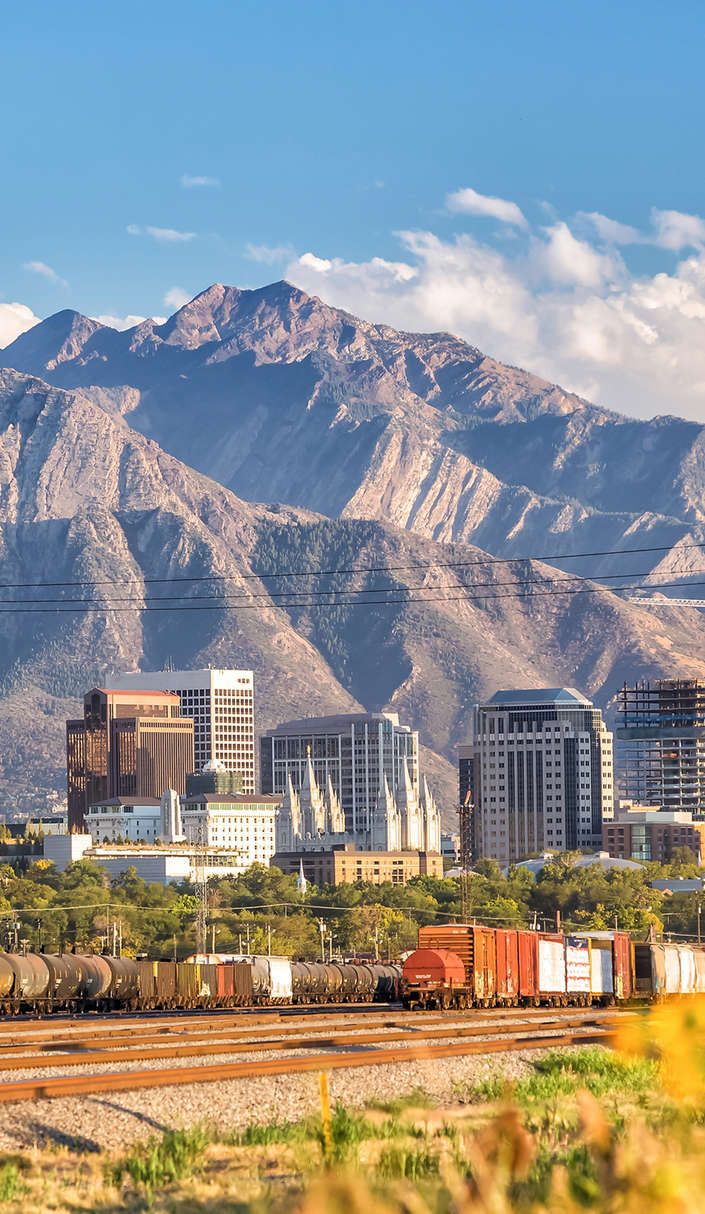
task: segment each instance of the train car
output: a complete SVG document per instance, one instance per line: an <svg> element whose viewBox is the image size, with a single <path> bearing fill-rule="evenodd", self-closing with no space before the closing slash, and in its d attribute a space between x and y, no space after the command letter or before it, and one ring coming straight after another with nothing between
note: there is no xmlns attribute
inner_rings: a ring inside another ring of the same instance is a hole
<svg viewBox="0 0 705 1214"><path fill-rule="evenodd" d="M491 929L477 925L453 924L420 928L418 957L410 963L407 957L402 978L402 997L409 993L415 1003L424 1003L423 995L409 986L415 966L421 975L427 967L421 955L429 949L451 954L462 962L465 975L464 989L460 991L455 973L447 975L448 1006L517 1006L609 1004L630 999L641 990L686 991L697 990L698 972L694 956L681 957L672 945L672 955L667 957L664 945L651 963L650 955L640 961L640 979L637 985L630 937L624 932L585 932L565 937L562 933L507 929ZM435 978L426 980L425 1001L432 999L440 1006L444 1005ZM702 981L705 986L705 959L702 964Z"/></svg>
<svg viewBox="0 0 705 1214"><path fill-rule="evenodd" d="M83 958L72 954L42 954L42 959L49 972L49 984L47 992L47 1010L51 1010L55 1006L66 1008L76 1008L79 1004L85 984L86 969Z"/></svg>
<svg viewBox="0 0 705 1214"><path fill-rule="evenodd" d="M517 1006L520 998L519 939L519 932L512 930L496 929L495 934L496 968L496 1002L503 1006Z"/></svg>
<svg viewBox="0 0 705 1214"><path fill-rule="evenodd" d="M106 956L105 959L111 971L111 986L109 992L109 999L114 1007L129 1007L133 1005L137 1006L139 999L139 971L137 962L131 958Z"/></svg>
<svg viewBox="0 0 705 1214"><path fill-rule="evenodd" d="M15 972L11 964L9 959L6 955L0 954L0 1009L4 1014L8 1014L12 1009L11 997L15 979Z"/></svg>
<svg viewBox="0 0 705 1214"><path fill-rule="evenodd" d="M254 967L248 959L234 963L234 973L235 1005L241 1007L251 1007L255 1005L259 991L255 991Z"/></svg>
<svg viewBox="0 0 705 1214"><path fill-rule="evenodd" d="M84 965L84 977L81 995L83 1008L90 1007L101 1007L109 997L112 980L112 972L105 958L101 955L87 955L82 958Z"/></svg>
<svg viewBox="0 0 705 1214"><path fill-rule="evenodd" d="M481 925L469 925L449 924L425 926L419 929L419 948L442 949L459 955L465 969L468 1002L478 1006L492 1006L496 997L496 953L495 930Z"/></svg>
<svg viewBox="0 0 705 1214"><path fill-rule="evenodd" d="M592 1001L591 951L589 939L579 936L567 936L564 941L565 953L565 972L567 1001L573 1004L588 1006Z"/></svg>
<svg viewBox="0 0 705 1214"><path fill-rule="evenodd" d="M465 967L460 957L452 951L440 948L420 947L405 960L402 971L402 1003L408 1009L431 1007L466 1007L468 1003L468 990Z"/></svg>
<svg viewBox="0 0 705 1214"><path fill-rule="evenodd" d="M538 944L536 932L518 929L516 933L519 969L519 1003L523 1005L538 1005L540 1001L538 983Z"/></svg>
<svg viewBox="0 0 705 1214"><path fill-rule="evenodd" d="M536 932L538 957L537 978L538 995L541 1003L556 1005L567 1003L566 971L564 937L559 933Z"/></svg>
<svg viewBox="0 0 705 1214"><path fill-rule="evenodd" d="M293 994L292 985L292 972L290 958L280 957L270 957L266 958L268 965L268 1000L273 1004L291 1003Z"/></svg>
<svg viewBox="0 0 705 1214"><path fill-rule="evenodd" d="M217 1006L228 1007L235 1007L235 984L234 980L235 972L235 967L233 963L222 963L214 966L215 972L217 1002Z"/></svg>
<svg viewBox="0 0 705 1214"><path fill-rule="evenodd" d="M400 996L400 972L398 967L387 964L375 963L370 966L375 983L373 997L374 1002L396 1002Z"/></svg>

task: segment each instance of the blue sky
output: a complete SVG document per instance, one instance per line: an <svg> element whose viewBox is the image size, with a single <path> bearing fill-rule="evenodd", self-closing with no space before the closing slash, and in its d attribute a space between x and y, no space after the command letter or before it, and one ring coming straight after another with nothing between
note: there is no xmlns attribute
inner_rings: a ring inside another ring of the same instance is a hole
<svg viewBox="0 0 705 1214"><path fill-rule="evenodd" d="M681 411L700 418L705 369L692 364L693 322L705 324L705 286L700 281L705 211L702 148L704 6L684 0L667 11L662 3L442 2L216 2L12 3L3 6L0 76L4 118L0 305L18 304L33 318L69 306L96 316L165 315L178 300L217 280L251 287L284 275L372 319L425 328L451 328L499 357L526 365L610 404L634 412ZM467 194L513 202L521 219ZM0 339L9 340L18 314L6 312ZM617 231L584 216L596 213L627 226Z"/></svg>

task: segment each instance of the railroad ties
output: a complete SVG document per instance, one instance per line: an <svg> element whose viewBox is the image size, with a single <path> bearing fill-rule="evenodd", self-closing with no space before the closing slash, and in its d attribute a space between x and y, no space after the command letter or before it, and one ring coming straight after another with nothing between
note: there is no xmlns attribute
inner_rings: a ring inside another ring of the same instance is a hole
<svg viewBox="0 0 705 1214"><path fill-rule="evenodd" d="M108 1021L17 1022L0 1024L0 1104L137 1089L194 1084L456 1057L542 1049L600 1042L609 1044L616 1022L633 1012L595 1009L514 1009L510 1012L491 1009L462 1015L399 1012L380 1007L363 1011L327 1009L325 1015L302 1012L286 1016L276 1010L255 1016L239 1013L164 1014L160 1017L113 1017Z"/></svg>

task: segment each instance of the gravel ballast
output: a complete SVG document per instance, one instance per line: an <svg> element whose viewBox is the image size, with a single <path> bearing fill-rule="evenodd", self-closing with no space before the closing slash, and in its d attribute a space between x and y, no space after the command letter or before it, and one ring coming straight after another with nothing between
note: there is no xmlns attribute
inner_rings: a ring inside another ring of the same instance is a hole
<svg viewBox="0 0 705 1214"><path fill-rule="evenodd" d="M121 1151L134 1142L170 1129L206 1124L224 1132L241 1129L251 1123L296 1120L319 1111L319 1075L314 1073L290 1074L44 1100L0 1106L0 1149L9 1150L53 1143L84 1152ZM469 1086L496 1075L515 1081L533 1072L533 1064L546 1051L520 1050L513 1053L439 1058L331 1071L329 1077L331 1100L355 1107L420 1091L438 1102L457 1100ZM226 1062L226 1056L202 1056L202 1065ZM266 1051L257 1051L256 1058L278 1056ZM232 1061L245 1061L247 1056L239 1055ZM149 1063L141 1063L139 1069L148 1069ZM72 1073L85 1070L78 1066Z"/></svg>

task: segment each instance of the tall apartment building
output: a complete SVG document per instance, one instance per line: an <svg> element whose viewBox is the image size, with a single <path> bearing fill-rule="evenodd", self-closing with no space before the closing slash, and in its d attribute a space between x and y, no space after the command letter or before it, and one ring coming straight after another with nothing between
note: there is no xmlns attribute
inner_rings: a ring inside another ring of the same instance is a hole
<svg viewBox="0 0 705 1214"><path fill-rule="evenodd" d="M254 678L252 670L209 669L188 671L168 670L127 674L111 679L115 688L157 688L177 694L180 698L182 715L193 718L194 724L195 768L200 771L211 760L219 760L228 771L236 771L242 775L242 791L248 795L255 791L254 698Z"/></svg>
<svg viewBox="0 0 705 1214"><path fill-rule="evenodd" d="M370 832L379 800L385 793L385 776L389 793L398 802L404 799L409 782L415 798L419 799L418 733L399 723L397 713L372 713L368 714L347 714L291 721L279 725L262 736L260 746L262 788L265 792L282 795L287 792L290 777L295 792L301 792L310 754L317 785L325 790L330 783L342 806L347 831L357 834Z"/></svg>
<svg viewBox="0 0 705 1214"><path fill-rule="evenodd" d="M81 829L89 806L114 797L160 797L165 788L172 787L179 792L185 792L187 774L193 770L194 738L193 721L182 716L179 697L161 690L127 690L92 688L84 697L83 718L67 721L67 785L69 830Z"/></svg>
<svg viewBox="0 0 705 1214"><path fill-rule="evenodd" d="M474 842L476 855L508 863L550 848L563 850L600 848L603 818L611 817L613 809L613 742L599 709L574 689L503 690L475 709L471 792L474 809Z"/></svg>
<svg viewBox="0 0 705 1214"><path fill-rule="evenodd" d="M624 686L621 693L621 720L617 729L619 782L624 796L635 802L657 806L663 810L674 812L689 811L696 814L705 814L705 682L697 680L662 680L651 683L646 681Z"/></svg>

